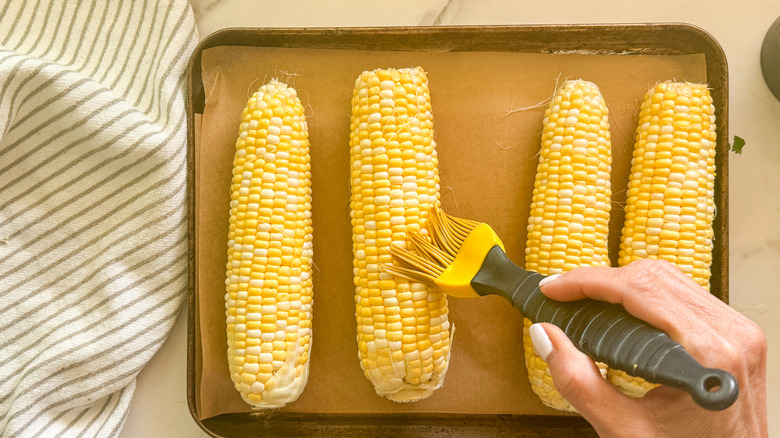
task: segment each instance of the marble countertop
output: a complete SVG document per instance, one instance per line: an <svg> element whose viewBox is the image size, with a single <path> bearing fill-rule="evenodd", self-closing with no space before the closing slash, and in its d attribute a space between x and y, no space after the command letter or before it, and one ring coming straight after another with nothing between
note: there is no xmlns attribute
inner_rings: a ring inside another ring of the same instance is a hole
<svg viewBox="0 0 780 438"><path fill-rule="evenodd" d="M768 28L780 14L780 3L776 0L703 0L639 2L626 2L558 0L554 6L546 2L514 2L506 0L396 0L389 2L346 0L327 2L296 0L265 2L246 0L191 0L201 39L221 28L239 26L273 27L531 24L684 22L699 26L714 36L724 49L729 64L729 133L746 139L746 147L741 155L730 154L729 180L730 196L729 219L730 305L761 325L769 341L768 392L770 436L780 436L780 354L780 294L777 286L780 282L780 182L780 141L773 131L780 120L780 102L771 94L762 77L759 56L762 42ZM174 330L164 345L138 377L135 396L121 437L194 437L207 436L191 418L186 401L186 314L183 308Z"/></svg>

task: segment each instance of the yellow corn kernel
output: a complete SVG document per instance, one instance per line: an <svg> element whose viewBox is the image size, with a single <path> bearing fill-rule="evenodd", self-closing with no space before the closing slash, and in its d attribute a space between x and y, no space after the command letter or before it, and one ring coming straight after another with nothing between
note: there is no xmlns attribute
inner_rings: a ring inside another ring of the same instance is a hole
<svg viewBox="0 0 780 438"><path fill-rule="evenodd" d="M280 407L297 399L305 387L308 375L312 320L312 249L311 182L308 133L303 108L295 90L273 79L251 96L242 115L233 163L228 244L226 309L229 371L236 388L244 400L256 409Z"/></svg>

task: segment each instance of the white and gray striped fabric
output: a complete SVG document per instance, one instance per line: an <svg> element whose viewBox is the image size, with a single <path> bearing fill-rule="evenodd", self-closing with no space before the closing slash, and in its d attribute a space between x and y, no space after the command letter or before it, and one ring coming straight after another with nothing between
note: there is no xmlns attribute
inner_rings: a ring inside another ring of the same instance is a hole
<svg viewBox="0 0 780 438"><path fill-rule="evenodd" d="M168 336L186 293L187 252L185 67L199 38L188 1L136 0L112 1L0 0L0 437L118 436L129 409L137 375Z"/></svg>

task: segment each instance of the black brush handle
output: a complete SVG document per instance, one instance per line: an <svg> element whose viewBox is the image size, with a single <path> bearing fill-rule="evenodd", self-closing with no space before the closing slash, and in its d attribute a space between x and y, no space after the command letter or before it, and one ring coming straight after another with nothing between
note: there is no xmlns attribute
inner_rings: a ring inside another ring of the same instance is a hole
<svg viewBox="0 0 780 438"><path fill-rule="evenodd" d="M544 276L521 268L509 260L499 246L494 246L489 252L480 270L470 284L481 295L493 294L503 296L533 322L547 322L561 328L576 346L593 359L637 377L641 377L650 382L666 385L688 392L697 404L709 410L722 410L733 404L738 396L738 385L734 376L724 370L705 368L700 364L678 343L662 331L631 315L621 305L588 299L566 302L559 302L546 297L539 289L539 283Z"/></svg>

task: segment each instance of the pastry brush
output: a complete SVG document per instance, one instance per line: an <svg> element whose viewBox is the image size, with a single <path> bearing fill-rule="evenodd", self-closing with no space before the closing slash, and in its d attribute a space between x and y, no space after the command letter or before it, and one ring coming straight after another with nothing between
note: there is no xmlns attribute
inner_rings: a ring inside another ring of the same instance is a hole
<svg viewBox="0 0 780 438"><path fill-rule="evenodd" d="M723 370L704 367L677 342L660 330L628 313L621 305L589 299L561 302L546 297L538 288L543 275L523 269L512 262L506 255L502 242L489 225L472 220L453 217L438 208L432 208L428 216L428 237L418 233L408 233L408 249L393 244L390 249L396 263L383 265L386 271L405 278L435 285L449 295L461 298L495 295L502 296L531 321L551 323L560 328L579 349L593 359L651 382L679 389L689 393L697 404L708 410L724 410L735 402L739 391L737 382L733 375Z"/></svg>

